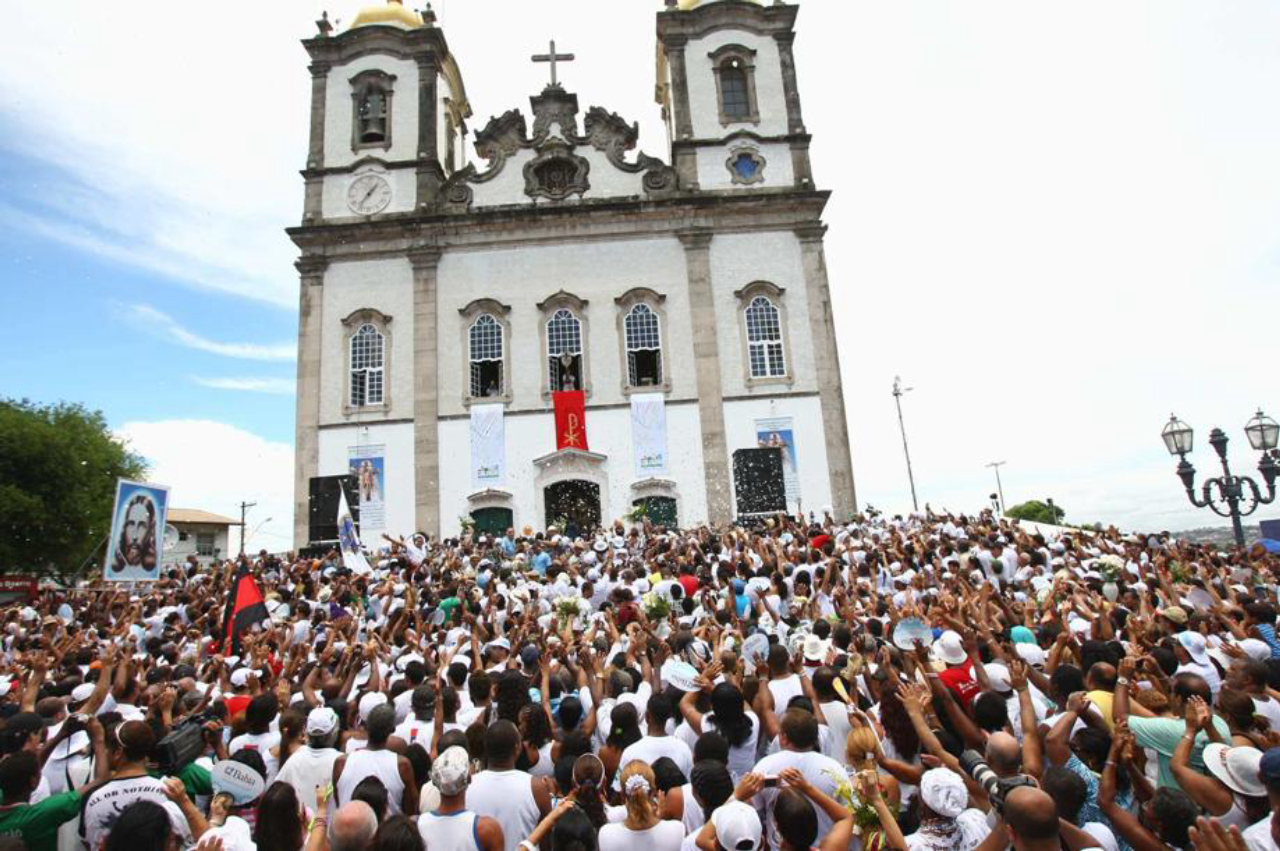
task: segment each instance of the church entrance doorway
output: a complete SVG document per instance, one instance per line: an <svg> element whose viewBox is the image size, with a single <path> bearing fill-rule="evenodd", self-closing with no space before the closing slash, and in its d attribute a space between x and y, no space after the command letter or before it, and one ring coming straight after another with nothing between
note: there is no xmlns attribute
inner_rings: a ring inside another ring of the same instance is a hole
<svg viewBox="0 0 1280 851"><path fill-rule="evenodd" d="M600 487L597 483L585 480L572 479L557 482L545 488L544 499L547 526L558 525L563 531L572 536L589 532L599 526L601 519Z"/></svg>
<svg viewBox="0 0 1280 851"><path fill-rule="evenodd" d="M633 503L633 508L642 509L646 518L653 524L673 528L677 526L677 504L675 498L659 496L636 499Z"/></svg>
<svg viewBox="0 0 1280 851"><path fill-rule="evenodd" d="M497 535L503 535L513 524L513 513L511 509L499 507L489 507L475 510L470 514L475 524L475 530L476 534Z"/></svg>

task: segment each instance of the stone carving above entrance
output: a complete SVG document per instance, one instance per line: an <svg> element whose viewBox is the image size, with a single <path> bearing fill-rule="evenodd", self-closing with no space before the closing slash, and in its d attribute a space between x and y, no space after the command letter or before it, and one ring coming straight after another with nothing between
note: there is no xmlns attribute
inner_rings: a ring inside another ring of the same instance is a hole
<svg viewBox="0 0 1280 851"><path fill-rule="evenodd" d="M476 204L477 186L497 179L512 158L524 158L522 190L527 198L558 202L587 193L591 189L589 151L600 152L611 167L626 174L641 175L634 194L661 197L679 190L676 171L660 159L638 152L632 162L627 157L635 148L639 137L639 124L628 124L621 116L596 105L587 110L579 133L577 97L558 86L549 86L531 100L533 111L532 136L524 116L516 109L492 118L475 136L475 150L484 163L480 168L471 163L450 176L441 189L439 205L445 212L468 213ZM597 169L601 162L595 153Z"/></svg>

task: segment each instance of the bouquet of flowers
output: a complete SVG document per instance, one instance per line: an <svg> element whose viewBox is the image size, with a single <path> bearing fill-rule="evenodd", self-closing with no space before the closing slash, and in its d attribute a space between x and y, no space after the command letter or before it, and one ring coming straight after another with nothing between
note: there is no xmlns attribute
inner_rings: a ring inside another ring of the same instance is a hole
<svg viewBox="0 0 1280 851"><path fill-rule="evenodd" d="M1177 561L1169 561L1169 572L1171 581L1176 584L1180 584L1189 582L1193 575L1191 571L1188 567Z"/></svg>
<svg viewBox="0 0 1280 851"><path fill-rule="evenodd" d="M850 777L831 771L824 772L835 781L836 786L833 797L853 813L854 821L853 834L862 838L863 849L883 848L883 832L880 818L872 804L862 800L855 792Z"/></svg>
<svg viewBox="0 0 1280 851"><path fill-rule="evenodd" d="M649 592L643 596L642 601L644 612L647 618L651 621L656 621L665 620L670 612L670 606L667 600L663 597L655 592Z"/></svg>
<svg viewBox="0 0 1280 851"><path fill-rule="evenodd" d="M581 598L575 597L561 597L556 604L556 610L559 620L559 626L560 630L564 630L576 622L581 613Z"/></svg>
<svg viewBox="0 0 1280 851"><path fill-rule="evenodd" d="M1102 556L1095 561L1095 566L1097 570L1102 577L1104 582L1117 582L1122 575L1125 568L1125 563L1122 558L1114 554L1108 554Z"/></svg>

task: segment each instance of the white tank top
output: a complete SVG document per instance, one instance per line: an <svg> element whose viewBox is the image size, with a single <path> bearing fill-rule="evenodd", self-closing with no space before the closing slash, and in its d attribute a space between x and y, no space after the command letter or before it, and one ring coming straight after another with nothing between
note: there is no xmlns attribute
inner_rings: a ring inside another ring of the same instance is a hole
<svg viewBox="0 0 1280 851"><path fill-rule="evenodd" d="M476 814L493 818L497 821L503 830L505 851L516 851L519 843L530 835L540 820L540 812L532 791L532 777L526 772L517 770L497 771L488 770L475 774L467 791L467 803Z"/></svg>
<svg viewBox="0 0 1280 851"><path fill-rule="evenodd" d="M421 837L431 851L476 851L480 848L476 832L476 825L479 817L474 811L462 811L445 815L426 813L419 817L418 826Z"/></svg>
<svg viewBox="0 0 1280 851"><path fill-rule="evenodd" d="M401 814L404 791L404 784L399 772L397 754L391 751L362 749L347 755L341 776L338 783L337 799L340 806L349 803L355 787L365 778L371 776L377 777L387 789L388 797L388 809L390 814Z"/></svg>
<svg viewBox="0 0 1280 851"><path fill-rule="evenodd" d="M552 748L555 742L548 742L539 749L539 757L537 763L529 769L529 773L534 776L547 776L549 777L554 775L554 764L552 760Z"/></svg>

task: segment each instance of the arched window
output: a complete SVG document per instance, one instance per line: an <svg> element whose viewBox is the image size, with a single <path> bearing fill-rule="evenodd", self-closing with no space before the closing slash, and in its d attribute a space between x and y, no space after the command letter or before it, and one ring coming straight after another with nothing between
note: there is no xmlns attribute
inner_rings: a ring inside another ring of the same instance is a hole
<svg viewBox="0 0 1280 851"><path fill-rule="evenodd" d="M546 332L549 386L553 392L584 389L582 377L582 333L581 322L570 310L562 308L556 311L547 324Z"/></svg>
<svg viewBox="0 0 1280 851"><path fill-rule="evenodd" d="M724 114L728 119L738 121L745 120L752 114L746 72L740 59L735 57L726 61L720 72L721 84L722 106Z"/></svg>
<svg viewBox="0 0 1280 851"><path fill-rule="evenodd" d="M354 408L384 404L384 337L373 324L362 324L350 338L350 390L349 405Z"/></svg>
<svg viewBox="0 0 1280 851"><path fill-rule="evenodd" d="M470 394L474 398L502 396L503 391L503 328L496 318L485 312L479 316L469 328Z"/></svg>
<svg viewBox="0 0 1280 851"><path fill-rule="evenodd" d="M755 81L755 50L736 44L727 44L709 54L716 81L720 120L723 126L738 123L756 123L760 122Z"/></svg>
<svg viewBox="0 0 1280 851"><path fill-rule="evenodd" d="M639 303L633 306L627 314L624 322L625 342L628 370L628 379L630 387L645 387L661 385L663 380L660 321L658 316L647 304Z"/></svg>
<svg viewBox="0 0 1280 851"><path fill-rule="evenodd" d="M786 375L786 369L780 317L778 307L766 296L754 297L744 311L747 334L749 370L751 378L763 378L782 377Z"/></svg>

